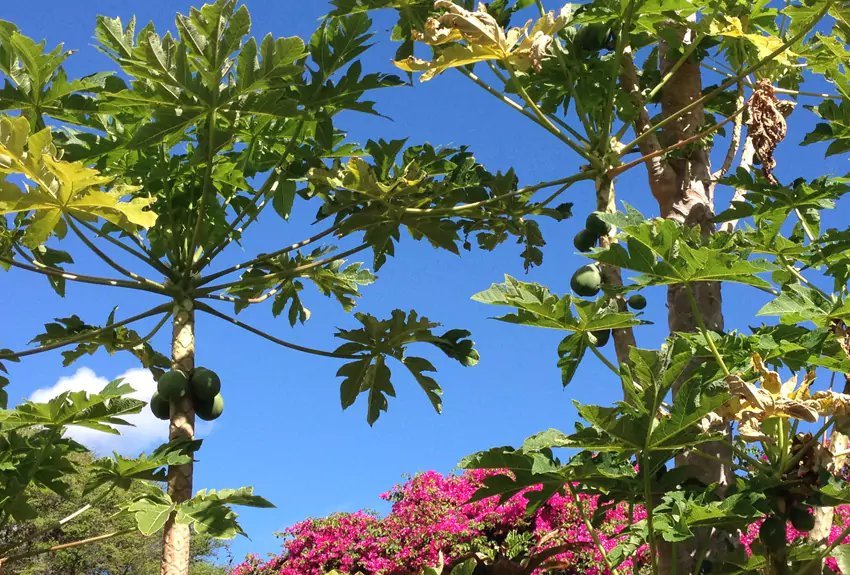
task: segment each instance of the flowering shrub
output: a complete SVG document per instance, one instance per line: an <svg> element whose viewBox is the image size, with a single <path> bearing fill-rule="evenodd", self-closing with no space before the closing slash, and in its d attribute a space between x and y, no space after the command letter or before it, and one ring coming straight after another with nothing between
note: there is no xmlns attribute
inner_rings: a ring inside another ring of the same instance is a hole
<svg viewBox="0 0 850 575"><path fill-rule="evenodd" d="M322 575L332 570L371 575L399 575L419 573L424 567L439 564L441 554L447 565L452 565L476 553L494 560L500 558L515 560L548 550L553 554L548 560L568 572L598 574L604 573L602 558L575 502L569 494L553 496L531 516L526 515L528 500L520 493L501 503L495 497L469 502L484 478L494 473L474 469L459 475L442 475L434 471L424 473L380 496L393 503L391 511L384 518L363 511L336 514L323 518L306 520L284 530L284 553L265 561L251 556L233 571L231 575ZM601 545L608 551L618 544L618 533L629 523L626 507L604 510L602 524L599 530ZM587 518L598 511L598 498L579 494L579 501ZM643 510L635 510L633 520L643 519ZM637 559L641 562L643 554L638 552Z"/></svg>
<svg viewBox="0 0 850 575"><path fill-rule="evenodd" d="M368 575L411 575L421 573L424 567L438 565L441 556L449 567L477 553L493 560L504 558L516 561L551 550L547 563L562 573L601 575L606 572L603 559L584 522L581 511L570 494L556 494L530 516L526 514L528 502L521 492L501 503L495 497L469 502L475 492L493 471L474 470L458 475L442 475L433 471L426 472L380 496L393 504L391 510L384 518L368 512L340 513L303 521L283 531L284 551L266 561L251 555L230 575L323 575L333 570ZM597 528L600 545L608 552L617 545L629 520L627 507L621 506L602 511L603 520ZM829 540L833 541L850 521L850 505L836 508L835 520ZM579 494L579 502L585 516L589 518L599 511L598 497ZM758 537L759 520L741 535L741 542L749 554ZM627 561L621 571L630 573L633 560L642 565L647 561L645 549L641 549ZM804 538L808 534L796 530L788 524L788 542ZM631 521L639 521L646 516L642 508L633 510ZM838 573L834 558L828 558L827 566Z"/></svg>

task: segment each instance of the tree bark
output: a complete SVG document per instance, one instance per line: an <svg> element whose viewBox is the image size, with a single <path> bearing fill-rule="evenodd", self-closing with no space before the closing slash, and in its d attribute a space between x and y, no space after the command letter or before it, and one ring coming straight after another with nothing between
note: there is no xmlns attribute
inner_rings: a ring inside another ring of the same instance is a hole
<svg viewBox="0 0 850 575"><path fill-rule="evenodd" d="M616 212L615 192L612 180L604 177L597 180L596 185L597 211L605 213L612 213ZM619 364L629 364L629 350L636 345L633 329L629 328L611 330L614 343L616 355ZM622 271L618 267L604 264L600 264L600 269L604 284L615 287L623 286ZM612 230L611 234L602 236L599 242L601 248L608 248L612 242L612 235L616 230ZM621 312L626 310L626 301L620 296L618 300L618 306Z"/></svg>
<svg viewBox="0 0 850 575"><path fill-rule="evenodd" d="M195 352L194 316L193 302L187 299L175 302L172 338L172 369L183 371L189 375L194 368ZM164 527L161 575L189 575L191 533L189 526L175 522L176 514L172 513ZM191 398L188 394L176 402L172 402L171 406L169 436L170 440L186 439L190 440L194 438L195 413ZM192 498L193 485L193 462L182 465L171 466L168 470L168 493L176 504Z"/></svg>
<svg viewBox="0 0 850 575"><path fill-rule="evenodd" d="M650 190L658 203L661 216L699 229L704 234L714 233L713 187L708 147L696 143L665 156L654 156L646 162ZM662 117L674 117L658 134L643 139L639 144L641 154L646 156L697 134L706 125L703 106L697 106L677 117L677 112L702 96L702 82L700 64L696 56L691 56L676 71L660 92ZM678 545L674 555L671 545L661 545L659 561L660 573L692 574L696 566L698 553L710 561L714 553L723 549L728 543L709 530L698 530L695 539ZM695 469L695 477L705 484L718 483L721 487L733 481L732 452L730 440L701 445L701 450L720 460L694 454L677 458L677 465L692 465ZM697 332L698 324L685 285L672 285L667 289L668 325L671 332ZM697 310L708 331L722 332L724 328L720 282L693 284ZM639 104L635 127L636 133L642 134L653 128L649 114L640 98L639 77L631 53L626 51L620 84ZM659 52L662 78L668 73L679 60L680 53L661 40ZM679 30L682 46L690 41L687 30Z"/></svg>

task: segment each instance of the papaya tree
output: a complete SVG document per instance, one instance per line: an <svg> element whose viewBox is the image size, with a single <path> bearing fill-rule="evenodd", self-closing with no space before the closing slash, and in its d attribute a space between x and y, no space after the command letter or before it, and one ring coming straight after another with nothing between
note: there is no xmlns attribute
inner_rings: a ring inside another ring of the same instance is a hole
<svg viewBox="0 0 850 575"><path fill-rule="evenodd" d="M552 205L565 189L588 176L581 174L520 188L514 172L490 173L466 149L376 139L361 146L348 140L337 119L343 111L377 115L370 93L404 83L385 72L365 72L359 58L371 42L370 20L364 12L327 17L307 41L294 37L251 38L249 9L233 0L219 0L175 17L176 32L158 33L151 24L138 28L134 19L98 17L95 32L98 48L113 60L116 69L72 79L62 68L71 52L29 39L13 23L0 22L0 71L6 79L0 95L0 211L3 215L0 261L7 269L44 275L61 297L70 282L134 291L153 307L121 319L111 313L103 324L71 315L47 324L34 349L0 352L0 359L10 361L63 347L65 363L99 350L131 352L158 377L158 392L151 400L151 410L169 422L170 440L184 445L194 439L195 415L212 419L222 412L221 382L211 370L196 365L195 314L204 313L293 351L341 361L341 402L345 409L363 395L369 424L374 423L396 393L390 368L405 370L439 412L441 391L431 361L407 350L425 343L464 365L474 365L478 358L467 330L447 329L413 311L396 310L387 319L356 313L357 325L334 334L344 342L333 350L315 349L266 332L236 318L240 310L267 302L274 316L284 315L291 327L309 318L302 291L309 284L351 312L361 289L376 278L365 265L347 260L368 253L375 271L395 254L402 232L456 254L476 237L488 250L511 237L523 244L527 265L539 262L541 239L535 216L561 219L569 215L569 204ZM145 532L163 531L162 574L187 574L191 527L209 529L196 513L213 505L221 520L231 517L223 503L263 503L240 492L201 492L193 498L193 460L168 464L168 494L137 504L135 512L146 519ZM257 221L286 222L297 200L315 208L315 234L268 246L234 264L234 248ZM171 320L171 357L156 351L149 341ZM79 265L93 261L112 270L108 276L82 272ZM544 201L532 201L535 191L552 191ZM63 248L64 238L74 238L73 254Z"/></svg>
<svg viewBox="0 0 850 575"><path fill-rule="evenodd" d="M789 117L810 134L792 145L824 144L828 155L847 152L843 124L847 106L848 4L829 0L790 2L599 0L567 5L539 0L499 0L485 4L457 0L335 0L338 15L393 8L399 16L391 38L400 42L395 65L423 83L455 71L553 136L581 161L581 173L594 187L596 210L575 237L575 247L592 261L573 274L572 294L560 295L544 286L509 278L474 297L477 301L514 308L502 321L569 332L557 348L565 386L587 354L595 355L622 383L624 398L616 407L578 406L584 421L574 435L551 432L530 439L522 449L485 452L465 462L474 467L510 468L514 475L492 483L483 494L511 494L528 485L543 483L538 499L575 485L613 499L647 507L648 519L635 523L634 536L612 554L601 548L610 572L639 544L649 544L655 573L697 573L711 565L735 572L814 572L841 541L826 543L847 443L844 432L846 394L808 390L817 369L845 375L850 367L844 329L847 278L844 252L846 229L822 229L820 216L846 192L846 179L825 174L783 182L774 152L787 135ZM761 326L744 333L725 331L721 287L730 283L748 286L767 300L759 315L778 317L778 324ZM670 338L660 351L637 348L646 297L639 292L655 286L665 288ZM657 219L616 202L616 183L627 171L646 170L646 196L655 200ZM745 559L730 533L766 516L763 543L751 559ZM785 546L786 522L794 513L803 527L812 512L815 522L810 545ZM800 387L768 366L809 373ZM580 449L565 465L553 458L552 448ZM725 186L733 196L730 205L715 206L715 197ZM614 361L600 350L610 336L614 343ZM659 481L671 461L678 466L667 482ZM765 460L753 456L752 443L759 444ZM805 423L823 422L806 436ZM625 285L623 271L639 274Z"/></svg>

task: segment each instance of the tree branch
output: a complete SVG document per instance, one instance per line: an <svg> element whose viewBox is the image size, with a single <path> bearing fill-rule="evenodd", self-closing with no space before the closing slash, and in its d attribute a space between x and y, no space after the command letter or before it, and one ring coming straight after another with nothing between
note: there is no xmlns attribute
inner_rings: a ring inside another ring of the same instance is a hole
<svg viewBox="0 0 850 575"><path fill-rule="evenodd" d="M119 531L115 531L84 539L72 542L54 545L49 547L38 549L10 555L0 558L0 571L4 565L20 560L44 554L96 543L135 532L135 529L127 529Z"/></svg>
<svg viewBox="0 0 850 575"><path fill-rule="evenodd" d="M262 254L253 259L203 277L198 281L197 286L202 286L218 278L269 260L276 257L311 244L331 234L339 229L340 225L337 224L311 237L271 253L266 254Z"/></svg>
<svg viewBox="0 0 850 575"><path fill-rule="evenodd" d="M171 270L154 257L134 235L128 233L127 237L143 250L142 252L137 251L118 240L107 233L103 232L91 224L83 220L74 218L81 224L95 234L119 248L129 253L138 259L146 263L164 275L170 276Z"/></svg>
<svg viewBox="0 0 850 575"><path fill-rule="evenodd" d="M543 182L530 186L525 187L480 201L465 204L461 204L450 208L405 208L405 213L418 214L449 215L468 210L477 208L506 199L516 196L534 192L549 187L558 186L562 186L561 192L576 182L585 180L594 179L595 173L591 170L585 170L571 176L555 180Z"/></svg>
<svg viewBox="0 0 850 575"><path fill-rule="evenodd" d="M72 230L89 249L108 265L123 275L142 284L153 286L159 288L165 287L161 284L128 270L113 260L88 239L76 224L73 218L68 218L67 221Z"/></svg>
<svg viewBox="0 0 850 575"><path fill-rule="evenodd" d="M164 287L158 287L117 279L107 278L73 273L57 268L43 264L31 259L32 265L23 263L10 258L0 257L0 262L22 269L32 272L48 276L61 277L67 280L76 282L125 288L161 294L168 294Z"/></svg>
<svg viewBox="0 0 850 575"><path fill-rule="evenodd" d="M295 277L303 272L346 258L371 246L367 242L358 246L325 259L298 266L289 270L285 270L271 273L260 276L210 286L202 290L198 290L197 294L205 296L213 292L239 285L248 285L258 283L262 283L266 281L291 277Z"/></svg>
<svg viewBox="0 0 850 575"><path fill-rule="evenodd" d="M218 311L210 306L201 302L196 302L197 309L223 320L281 346L292 350L319 356L341 359L361 359L362 355L340 354L311 348L285 341Z"/></svg>
<svg viewBox="0 0 850 575"><path fill-rule="evenodd" d="M615 167L609 170L606 174L610 179L642 163L646 163L655 158L699 140L709 135L718 130L726 124L738 118L746 110L746 106L742 106L731 115L720 122L694 135L679 141L665 148L655 150L633 161Z"/></svg>
<svg viewBox="0 0 850 575"><path fill-rule="evenodd" d="M170 312L171 308L171 304L163 304L145 312L115 323L93 330L89 330L66 339L32 349L9 353L0 353L0 360L16 360L20 358L53 350L86 340L94 336L96 336L164 312Z"/></svg>

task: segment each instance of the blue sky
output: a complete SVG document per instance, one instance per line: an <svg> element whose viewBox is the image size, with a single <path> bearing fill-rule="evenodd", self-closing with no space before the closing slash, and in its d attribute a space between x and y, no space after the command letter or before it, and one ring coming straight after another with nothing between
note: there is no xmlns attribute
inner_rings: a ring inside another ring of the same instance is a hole
<svg viewBox="0 0 850 575"><path fill-rule="evenodd" d="M620 387L600 363L589 356L568 389L562 389L555 356L559 333L501 324L488 319L499 311L470 301L469 296L508 274L548 285L554 292L567 292L571 274L585 259L575 254L571 239L594 204L590 184L574 186L563 198L575 203L575 219L543 226L547 241L544 266L524 275L518 247L508 244L491 253L477 251L458 257L409 240L403 241L397 256L380 271L378 283L365 289L360 309L383 316L395 308L413 309L449 327L470 328L483 359L475 369L439 361L439 379L445 390L443 415L435 415L422 392L407 379L399 379L397 400L372 429L365 423L365 408L361 403L341 412L335 360L295 354L204 315L198 319L198 363L219 372L227 405L224 416L204 431L208 440L197 457L196 488L251 486L278 505L276 510L245 511L240 515L251 540L239 539L231 547L237 559L249 551L263 554L280 548L272 533L306 517L366 507L383 509L376 496L415 472L430 469L449 472L465 454L497 445L515 444L532 433L550 427L570 428L575 416L571 400L606 404L616 399ZM378 92L378 109L393 120L349 114L339 120L354 141L409 137L412 143L427 141L439 145L469 145L480 161L493 170L515 167L524 185L574 174L579 164L576 156L558 141L457 74L449 73L423 85ZM159 30L171 27L175 10L186 11L190 2L90 0L3 2L0 18L17 23L27 35L79 51L66 64L71 77L114 67L93 45L93 27L97 13L154 22ZM5 303L6 330L0 337L0 347L20 348L52 318L74 314L100 324L115 305L121 318L144 310L149 298L139 293L69 283L67 299L57 299L42 277L15 271L0 276L0 296ZM90 383L98 377L111 379L137 366L130 356L95 355L63 369L58 352L32 358L11 367L13 402L71 375ZM326 349L335 347L334 328L355 326L353 319L319 294L311 293L306 302L314 314L306 326L291 329L284 318L273 319L268 307L248 310L241 315L252 323L283 338ZM254 21L253 33L308 37L328 5L324 0L246 0ZM779 179L847 172L844 158L824 159L821 147L796 148L811 117L800 111L793 116L790 135L779 155ZM225 253L223 263L240 261L256 251L289 244L309 235L314 206L301 206L290 224L271 217L253 231L241 254L238 247ZM726 288L724 293L727 328L744 328L765 299L760 291ZM657 213L641 167L617 180L618 197L650 215ZM665 293L659 289L649 291L646 318L659 323L640 329L638 336L640 346L655 347L666 332ZM377 44L364 59L368 70L391 72L390 19L379 15ZM79 254L75 270L104 273L102 266L69 240L63 246ZM718 207L725 208L729 190L719 190ZM167 350L165 329L156 343ZM157 431L133 446L155 441Z"/></svg>

